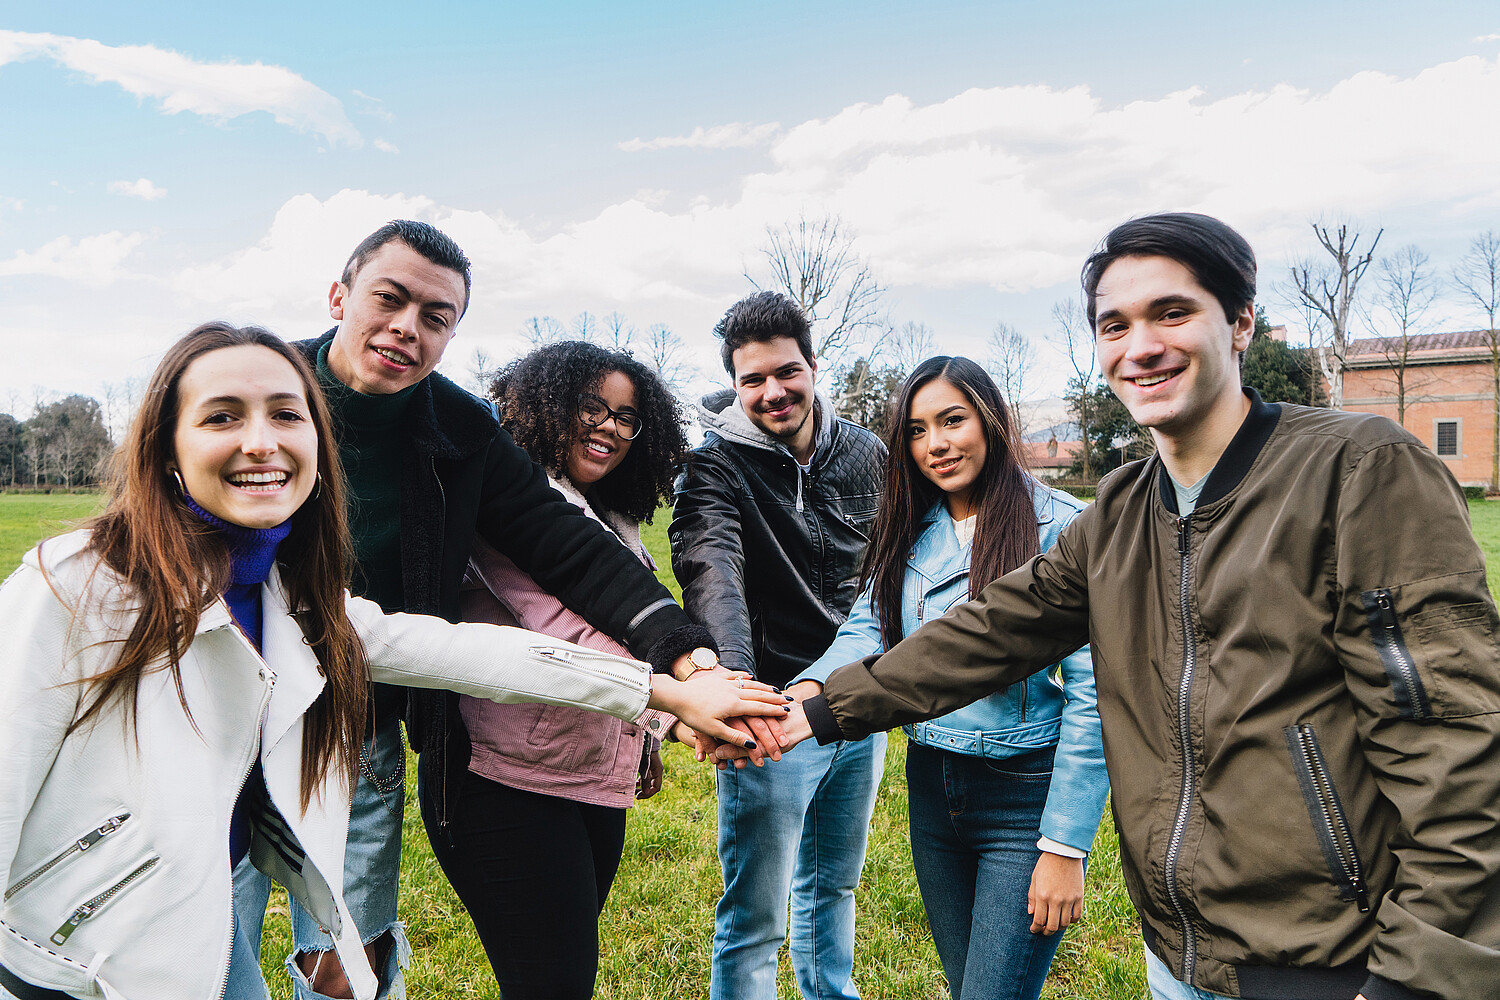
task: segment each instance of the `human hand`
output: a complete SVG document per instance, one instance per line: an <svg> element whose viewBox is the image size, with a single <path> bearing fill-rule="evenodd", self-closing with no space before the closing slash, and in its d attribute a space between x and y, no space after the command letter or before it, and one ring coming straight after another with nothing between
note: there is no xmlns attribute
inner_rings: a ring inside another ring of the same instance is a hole
<svg viewBox="0 0 1500 1000"><path fill-rule="evenodd" d="M780 721L780 727L783 733L781 744L783 751L789 750L799 743L814 736L803 709L803 699L798 699L794 700L785 718Z"/></svg>
<svg viewBox="0 0 1500 1000"><path fill-rule="evenodd" d="M651 750L645 768L638 778L638 783L635 797L639 800L649 799L663 788L664 769L659 746Z"/></svg>
<svg viewBox="0 0 1500 1000"><path fill-rule="evenodd" d="M727 671L697 671L682 682L663 674L653 674L650 707L670 712L701 736L754 751L762 748L756 741L759 734L743 719L767 716L785 716L789 699L769 685ZM774 745L777 734L767 726L763 738Z"/></svg>
<svg viewBox="0 0 1500 1000"><path fill-rule="evenodd" d="M1084 867L1082 859L1070 858L1044 851L1035 866L1028 894L1027 913L1033 916L1029 931L1050 936L1064 929L1081 918L1083 909Z"/></svg>

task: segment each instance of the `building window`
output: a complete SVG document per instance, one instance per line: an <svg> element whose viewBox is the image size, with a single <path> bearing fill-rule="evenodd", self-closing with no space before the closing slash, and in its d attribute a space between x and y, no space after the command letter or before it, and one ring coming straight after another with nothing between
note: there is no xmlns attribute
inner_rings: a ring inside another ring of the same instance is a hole
<svg viewBox="0 0 1500 1000"><path fill-rule="evenodd" d="M1436 420L1435 425L1435 453L1441 457L1458 457L1460 453L1459 448L1460 429L1458 420Z"/></svg>

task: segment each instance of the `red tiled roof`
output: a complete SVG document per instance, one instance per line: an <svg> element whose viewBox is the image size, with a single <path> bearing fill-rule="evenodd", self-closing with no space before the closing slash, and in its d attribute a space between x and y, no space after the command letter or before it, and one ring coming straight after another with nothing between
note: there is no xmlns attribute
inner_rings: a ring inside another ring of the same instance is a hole
<svg viewBox="0 0 1500 1000"><path fill-rule="evenodd" d="M1408 352L1480 349L1489 349L1489 330L1473 330L1410 336L1407 340ZM1350 359L1357 356L1380 355L1399 350L1400 338L1362 338L1349 341L1347 355Z"/></svg>

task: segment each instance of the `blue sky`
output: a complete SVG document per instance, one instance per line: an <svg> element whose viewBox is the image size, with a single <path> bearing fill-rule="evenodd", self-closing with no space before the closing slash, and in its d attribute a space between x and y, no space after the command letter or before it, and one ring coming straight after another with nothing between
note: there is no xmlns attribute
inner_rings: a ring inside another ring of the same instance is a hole
<svg viewBox="0 0 1500 1000"><path fill-rule="evenodd" d="M1478 2L1205 5L1200 3L760 3L301 5L270 3L204 15L204 4L6 4L0 8L0 111L9 138L0 154L0 298L24 349L0 379L0 409L26 408L39 391L98 393L103 383L145 373L165 343L203 318L228 317L303 337L326 327L326 287L357 238L392 214L426 217L453 233L476 259L476 300L444 367L458 377L476 347L500 359L518 352L527 315L623 312L634 324L669 323L713 376L708 326L742 292L763 230L802 212L837 211L860 235L860 248L886 283L892 319L928 322L943 350L981 353L987 331L1002 318L1040 339L1090 244L1122 217L1165 208L1213 211L1246 231L1260 252L1266 303L1290 256L1311 250L1308 217L1345 215L1387 230L1385 246L1419 242L1444 269L1477 231L1500 227L1496 138L1481 134L1500 99L1500 11Z"/></svg>

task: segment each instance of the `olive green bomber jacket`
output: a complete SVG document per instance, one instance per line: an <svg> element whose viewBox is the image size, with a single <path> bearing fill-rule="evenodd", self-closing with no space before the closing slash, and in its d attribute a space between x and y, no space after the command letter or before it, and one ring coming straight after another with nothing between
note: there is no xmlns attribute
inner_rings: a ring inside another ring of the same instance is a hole
<svg viewBox="0 0 1500 1000"><path fill-rule="evenodd" d="M1252 412L1211 475L1194 514L1181 519L1159 458L1132 464L1102 482L1097 501L1063 532L1056 546L889 651L835 672L807 713L820 737L852 737L949 712L1091 642L1125 878L1151 948L1179 977L1202 989L1245 998L1352 997L1500 997L1500 627L1461 493L1438 459L1406 432L1382 417L1261 403L1252 393Z"/></svg>

